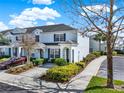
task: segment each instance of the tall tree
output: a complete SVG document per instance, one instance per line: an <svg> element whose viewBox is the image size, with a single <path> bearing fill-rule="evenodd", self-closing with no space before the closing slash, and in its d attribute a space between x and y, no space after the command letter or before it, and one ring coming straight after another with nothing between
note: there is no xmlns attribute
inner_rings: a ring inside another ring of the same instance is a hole
<svg viewBox="0 0 124 93"><path fill-rule="evenodd" d="M27 54L26 53L27 57L27 63L30 63L30 59L32 52L33 51L36 44L35 39L35 37L33 35L29 34L24 34L23 36L22 34L22 39L20 43L21 47L25 50Z"/></svg>
<svg viewBox="0 0 124 93"><path fill-rule="evenodd" d="M101 51L101 41L105 41L106 39L106 38L103 34L99 33L98 35L97 33L93 39L99 42L99 51Z"/></svg>
<svg viewBox="0 0 124 93"><path fill-rule="evenodd" d="M10 43L8 39L6 38L1 34L0 35L0 43L2 44L9 45L9 43Z"/></svg>
<svg viewBox="0 0 124 93"><path fill-rule="evenodd" d="M116 38L117 38L119 33L124 29L123 24L124 16L123 9L124 9L122 0L118 1L119 0L87 0L64 0L64 4L61 4L65 7L64 12L68 14L69 18L71 18L73 20L73 24L78 27L80 27L80 31L81 29L83 31L83 35L88 33L91 32L99 33L105 36L106 37L107 51L107 87L110 88L114 88L113 81L113 63L112 52L115 44ZM116 4L119 3L121 4ZM120 6L115 6L118 5Z"/></svg>

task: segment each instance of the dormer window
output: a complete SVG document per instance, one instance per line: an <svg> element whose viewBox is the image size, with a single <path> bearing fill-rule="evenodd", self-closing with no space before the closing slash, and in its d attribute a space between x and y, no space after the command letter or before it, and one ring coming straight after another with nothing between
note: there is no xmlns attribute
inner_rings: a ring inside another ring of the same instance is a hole
<svg viewBox="0 0 124 93"><path fill-rule="evenodd" d="M35 37L35 41L38 42L39 42L39 35L36 35Z"/></svg>
<svg viewBox="0 0 124 93"><path fill-rule="evenodd" d="M66 36L65 35L67 34L54 34L54 41L65 41Z"/></svg>

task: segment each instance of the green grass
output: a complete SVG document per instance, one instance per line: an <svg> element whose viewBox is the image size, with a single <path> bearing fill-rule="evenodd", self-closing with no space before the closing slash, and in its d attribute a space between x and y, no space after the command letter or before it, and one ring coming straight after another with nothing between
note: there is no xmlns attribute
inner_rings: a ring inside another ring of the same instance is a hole
<svg viewBox="0 0 124 93"><path fill-rule="evenodd" d="M9 58L2 58L1 60L0 58L0 63L3 62L7 61Z"/></svg>
<svg viewBox="0 0 124 93"><path fill-rule="evenodd" d="M107 81L106 80L106 79L98 77L93 77L90 82L87 88L84 93L124 93L124 91L114 90L116 89L110 89L105 87ZM114 85L124 85L124 82L115 80L114 83Z"/></svg>

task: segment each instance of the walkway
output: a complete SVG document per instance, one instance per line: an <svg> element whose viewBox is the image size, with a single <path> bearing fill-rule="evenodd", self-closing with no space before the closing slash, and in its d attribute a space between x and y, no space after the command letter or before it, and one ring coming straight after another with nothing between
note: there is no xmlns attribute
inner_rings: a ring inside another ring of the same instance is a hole
<svg viewBox="0 0 124 93"><path fill-rule="evenodd" d="M23 74L17 75L11 75L6 73L2 73L1 71L0 76L1 76L0 78L0 82L2 82L16 85L17 86L18 86L29 89L35 89L35 92L42 93L82 93L84 89L86 89L87 86L92 77L92 76L96 75L99 68L101 64L106 58L107 57L104 56L100 57L92 61L84 70L85 71L83 71L75 77L70 80L71 81L65 84L57 83L55 83L43 81L41 83L34 78L32 78L32 73L30 77L30 75L25 76L25 74L21 75ZM39 84L40 84L44 85L39 89ZM42 67L41 67L42 69L44 68ZM40 72L39 70L38 72Z"/></svg>

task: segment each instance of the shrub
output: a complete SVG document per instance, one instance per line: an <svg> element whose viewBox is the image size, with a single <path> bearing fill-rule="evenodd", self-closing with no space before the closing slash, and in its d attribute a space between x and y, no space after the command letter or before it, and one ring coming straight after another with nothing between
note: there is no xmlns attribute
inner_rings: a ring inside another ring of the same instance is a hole
<svg viewBox="0 0 124 93"><path fill-rule="evenodd" d="M106 55L106 52L102 51L100 51L101 55Z"/></svg>
<svg viewBox="0 0 124 93"><path fill-rule="evenodd" d="M61 58L56 58L55 60L55 64L57 64L59 66L63 66L68 64L66 60L65 62L65 59Z"/></svg>
<svg viewBox="0 0 124 93"><path fill-rule="evenodd" d="M86 63L91 61L96 58L96 55L92 54L88 54L85 58L84 60Z"/></svg>
<svg viewBox="0 0 124 93"><path fill-rule="evenodd" d="M97 56L95 57L99 57L101 54L102 53L98 51L95 51L91 53Z"/></svg>
<svg viewBox="0 0 124 93"><path fill-rule="evenodd" d="M19 74L20 73L28 70L32 68L33 68L33 64L27 64L20 66L11 68L7 70L7 73L15 74Z"/></svg>
<svg viewBox="0 0 124 93"><path fill-rule="evenodd" d="M120 50L113 50L117 52L117 54L124 54L124 51Z"/></svg>
<svg viewBox="0 0 124 93"><path fill-rule="evenodd" d="M78 62L74 64L76 64L76 65L81 67L82 68L86 67L85 66L85 63L83 62Z"/></svg>
<svg viewBox="0 0 124 93"><path fill-rule="evenodd" d="M42 64L44 61L44 59L39 58L37 59L36 59L32 61L34 65L37 65L35 66Z"/></svg>
<svg viewBox="0 0 124 93"><path fill-rule="evenodd" d="M30 60L31 61L35 60L36 58L31 57Z"/></svg>
<svg viewBox="0 0 124 93"><path fill-rule="evenodd" d="M43 64L44 64L48 62L48 58L44 58Z"/></svg>
<svg viewBox="0 0 124 93"><path fill-rule="evenodd" d="M116 56L117 54L116 50L115 52L114 50L112 53L113 56Z"/></svg>
<svg viewBox="0 0 124 93"><path fill-rule="evenodd" d="M79 72L81 68L75 64L70 64L68 65L59 67L55 67L48 70L47 69L46 78L54 81L64 82L70 80L70 78L78 73L79 73Z"/></svg>
<svg viewBox="0 0 124 93"><path fill-rule="evenodd" d="M50 62L55 63L55 59L54 58L50 60L52 61Z"/></svg>

